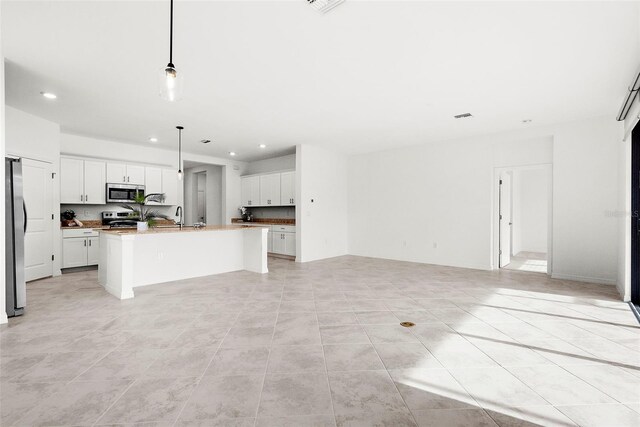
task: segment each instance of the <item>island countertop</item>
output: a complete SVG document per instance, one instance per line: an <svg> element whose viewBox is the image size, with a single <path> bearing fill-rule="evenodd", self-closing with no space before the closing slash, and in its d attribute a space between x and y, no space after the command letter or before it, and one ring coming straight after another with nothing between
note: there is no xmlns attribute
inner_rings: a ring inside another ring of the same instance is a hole
<svg viewBox="0 0 640 427"><path fill-rule="evenodd" d="M192 226L184 226L181 230L179 226L165 226L150 228L145 231L138 231L134 228L118 229L96 230L101 233L119 235L148 235L155 234L178 233L193 232L216 231L224 231L246 229L255 229L257 226L239 225L210 225L204 227L196 228ZM264 227L269 227L265 225Z"/></svg>

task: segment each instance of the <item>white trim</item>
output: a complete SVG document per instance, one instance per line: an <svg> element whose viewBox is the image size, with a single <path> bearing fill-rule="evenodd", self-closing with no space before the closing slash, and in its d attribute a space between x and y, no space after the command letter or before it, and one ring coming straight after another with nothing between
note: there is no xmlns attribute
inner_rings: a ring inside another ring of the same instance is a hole
<svg viewBox="0 0 640 427"><path fill-rule="evenodd" d="M598 284L611 285L615 286L618 280L614 279L609 279L594 277L582 276L571 274L556 273L552 273L551 276L552 279L565 280L569 280L579 282Z"/></svg>

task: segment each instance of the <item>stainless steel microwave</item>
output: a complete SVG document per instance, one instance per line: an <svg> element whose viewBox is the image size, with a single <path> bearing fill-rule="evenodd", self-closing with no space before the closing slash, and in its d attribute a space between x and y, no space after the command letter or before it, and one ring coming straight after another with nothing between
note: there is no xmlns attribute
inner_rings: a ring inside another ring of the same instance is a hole
<svg viewBox="0 0 640 427"><path fill-rule="evenodd" d="M106 185L106 201L112 203L127 203L134 202L136 194L145 195L145 185L124 184L108 183Z"/></svg>

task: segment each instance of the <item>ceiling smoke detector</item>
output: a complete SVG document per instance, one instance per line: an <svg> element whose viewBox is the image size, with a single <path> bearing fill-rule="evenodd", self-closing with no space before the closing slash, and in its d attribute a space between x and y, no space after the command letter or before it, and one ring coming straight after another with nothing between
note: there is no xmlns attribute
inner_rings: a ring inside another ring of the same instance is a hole
<svg viewBox="0 0 640 427"><path fill-rule="evenodd" d="M464 114L455 115L454 118L457 119L473 117L471 113L462 113Z"/></svg>
<svg viewBox="0 0 640 427"><path fill-rule="evenodd" d="M345 1L343 0L307 0L308 3L320 13L325 13L331 10Z"/></svg>

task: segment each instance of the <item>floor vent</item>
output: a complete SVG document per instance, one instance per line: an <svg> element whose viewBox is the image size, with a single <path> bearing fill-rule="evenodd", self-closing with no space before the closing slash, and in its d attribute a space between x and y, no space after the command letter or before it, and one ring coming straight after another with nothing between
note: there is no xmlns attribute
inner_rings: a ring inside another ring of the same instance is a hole
<svg viewBox="0 0 640 427"><path fill-rule="evenodd" d="M308 3L318 11L322 13L326 13L344 2L344 0L307 0Z"/></svg>

